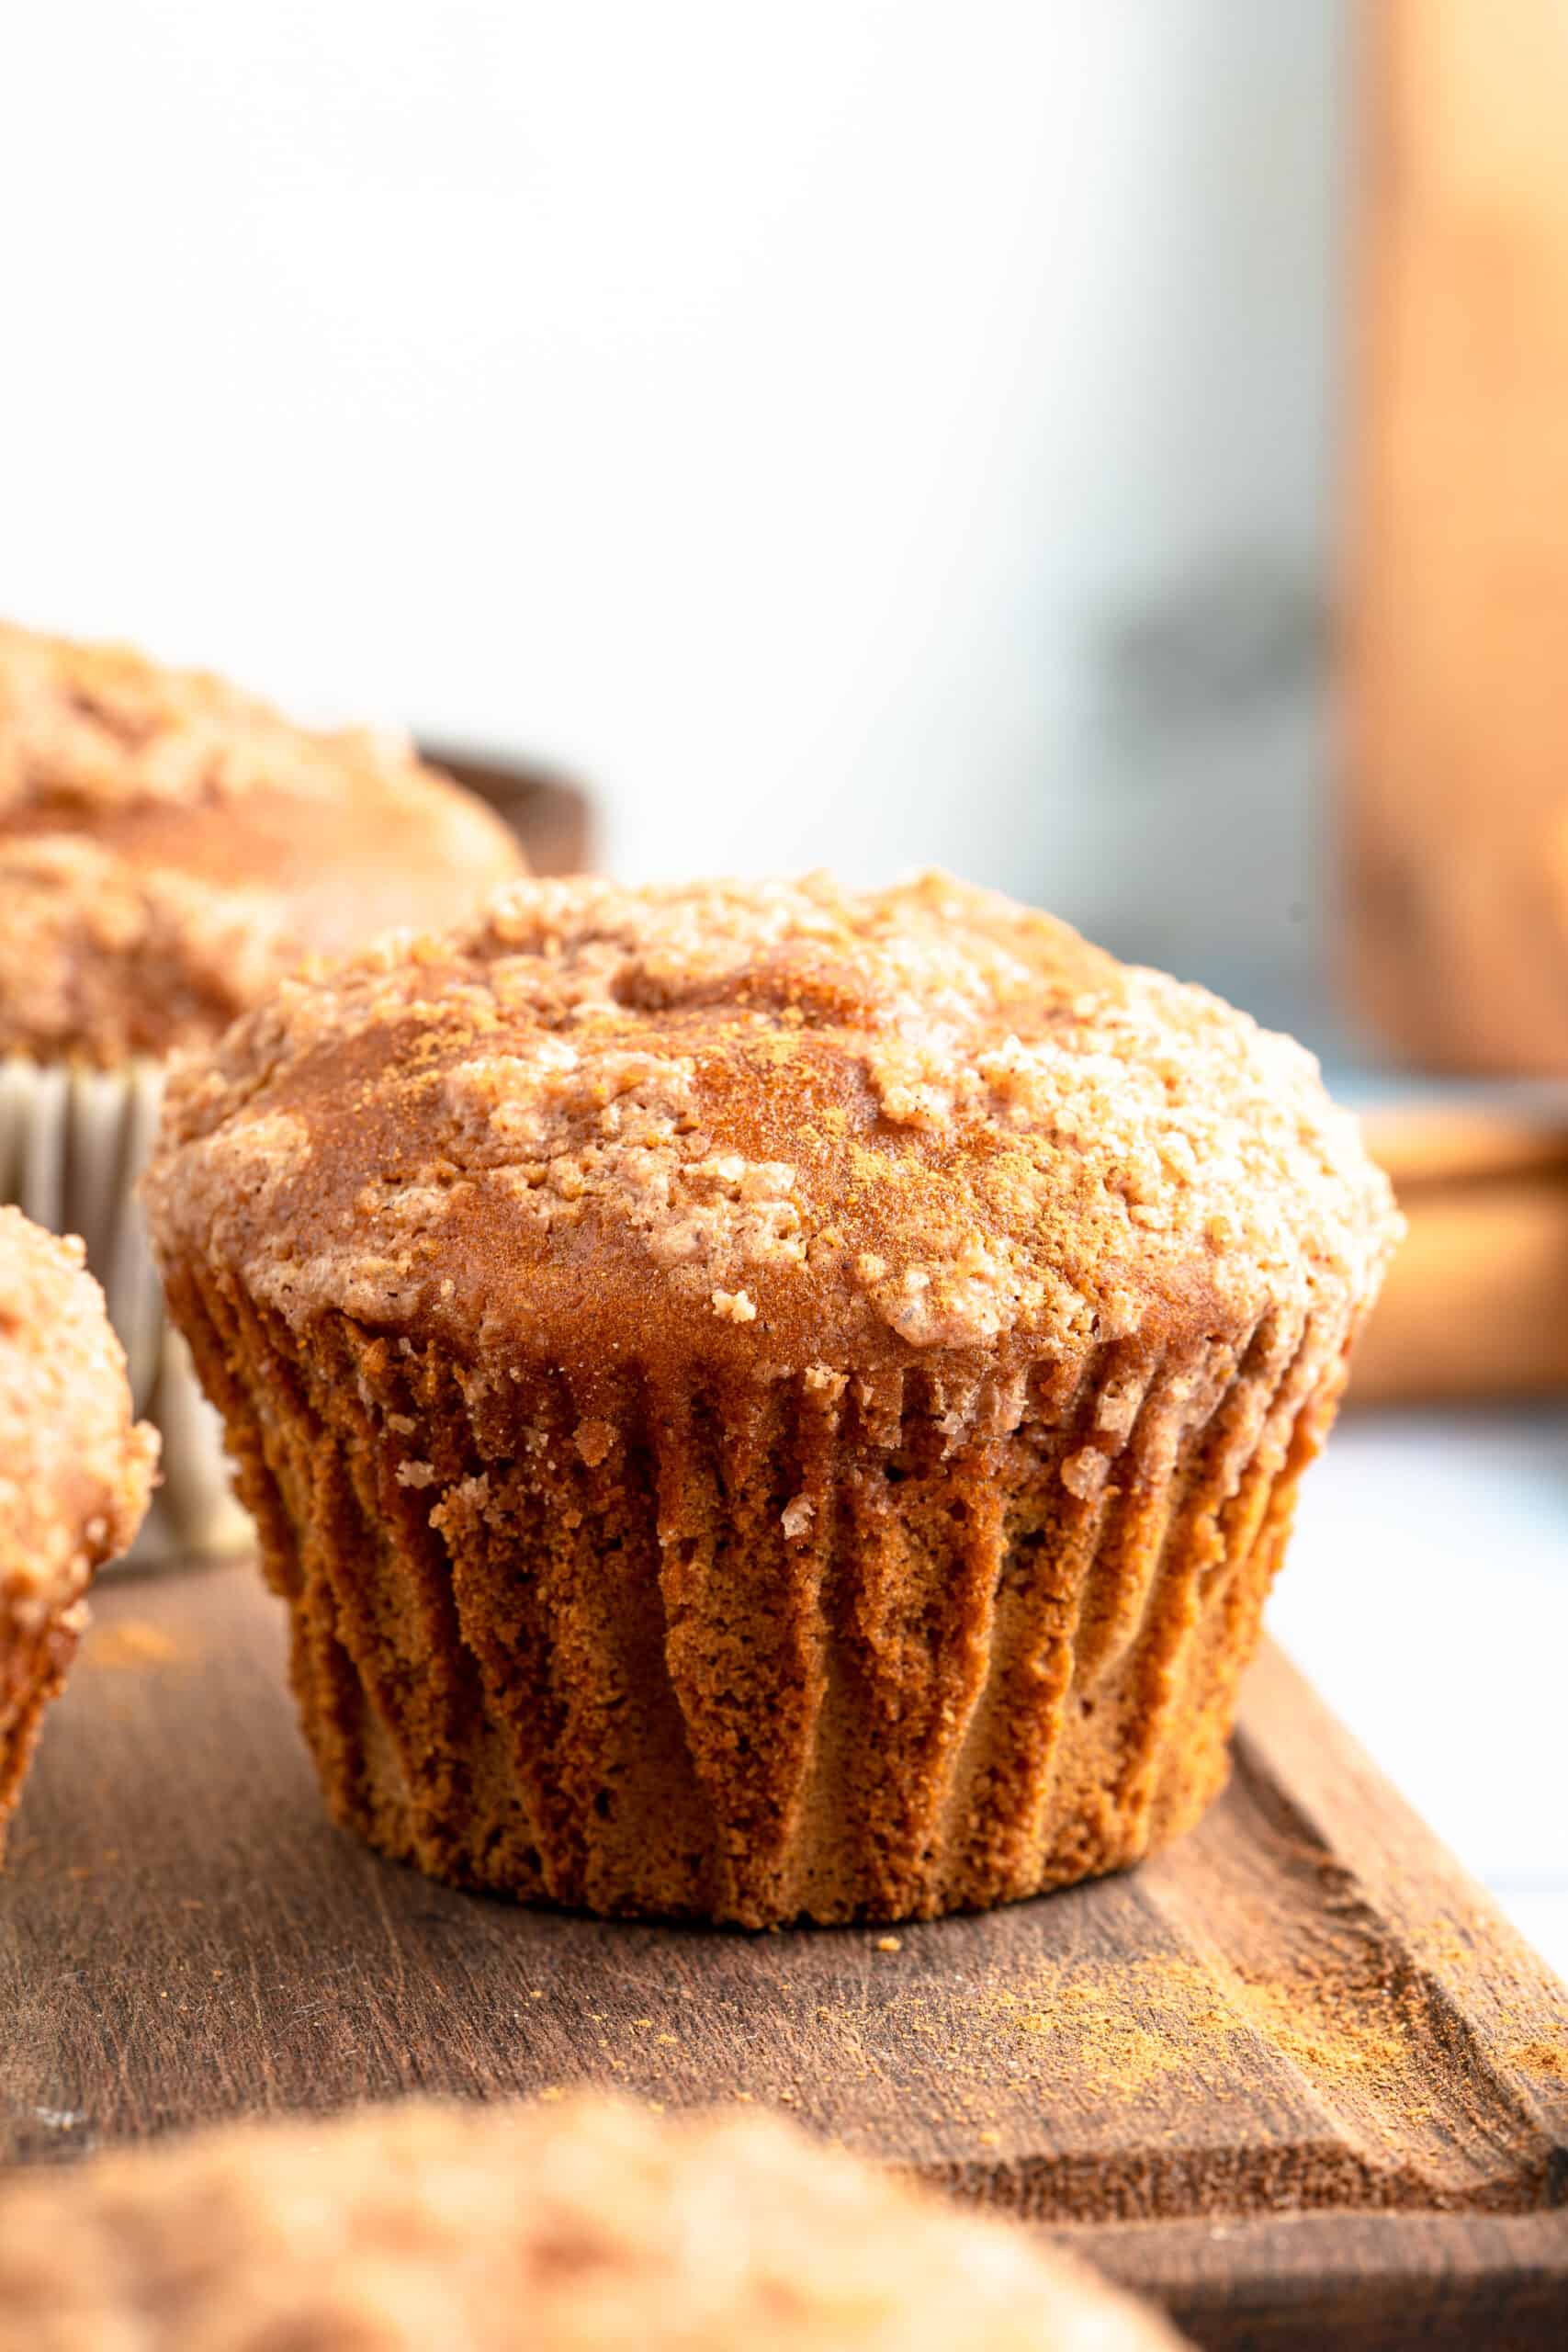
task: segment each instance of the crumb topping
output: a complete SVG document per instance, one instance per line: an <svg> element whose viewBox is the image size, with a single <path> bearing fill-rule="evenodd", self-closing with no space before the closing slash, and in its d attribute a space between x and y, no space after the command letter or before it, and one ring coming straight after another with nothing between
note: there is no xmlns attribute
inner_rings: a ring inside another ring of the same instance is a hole
<svg viewBox="0 0 1568 2352"><path fill-rule="evenodd" d="M0 621L0 811L8 817L43 806L58 810L107 811L134 803L199 808L284 786L296 801L333 802L342 797L344 773L355 768L394 775L418 764L399 735L369 729L310 730L293 724L265 702L214 674L164 667L129 647L75 642Z"/></svg>
<svg viewBox="0 0 1568 2352"><path fill-rule="evenodd" d="M1354 1122L1329 1103L1310 1055L1198 989L1117 962L1053 919L937 874L887 890L851 894L829 880L626 890L597 881L522 883L498 895L477 922L446 936L382 944L327 975L293 980L175 1084L147 1198L165 1259L188 1247L218 1257L297 1328L333 1309L391 1328L433 1316L480 1343L634 1324L719 1338L827 1378L874 1343L897 1351L982 1349L1012 1338L1045 1349L1122 1337L1155 1317L1228 1336L1271 1306L1348 1308L1371 1294L1398 1228L1387 1183L1365 1157Z"/></svg>
<svg viewBox="0 0 1568 2352"><path fill-rule="evenodd" d="M321 2120L231 2126L179 2143L98 2157L62 2177L22 2176L0 2188L0 2347L136 2342L168 2352L353 2346L359 2352L401 2352L458 2343L479 2352L728 2352L742 2342L761 2352L919 2352L983 2344L1009 2352L1156 2352L1178 2342L1163 2321L1032 2234L917 2192L764 2114L738 2109L689 2120L555 2091L528 2107L446 2108L421 2102Z"/></svg>
<svg viewBox="0 0 1568 2352"><path fill-rule="evenodd" d="M419 762L405 742L365 730L310 731L214 676L163 669L127 649L79 645L0 623L0 1051L112 1063L209 1041L309 952L336 953L387 927L451 922L524 865L511 835L476 799Z"/></svg>
<svg viewBox="0 0 1568 2352"><path fill-rule="evenodd" d="M156 1453L156 1439L147 1427L133 1427L123 1350L108 1325L101 1291L85 1271L82 1242L44 1233L9 1206L0 1208L0 1730L6 1692L4 1645L9 1634L30 1634L78 1602L96 1566L129 1547L147 1507Z"/></svg>

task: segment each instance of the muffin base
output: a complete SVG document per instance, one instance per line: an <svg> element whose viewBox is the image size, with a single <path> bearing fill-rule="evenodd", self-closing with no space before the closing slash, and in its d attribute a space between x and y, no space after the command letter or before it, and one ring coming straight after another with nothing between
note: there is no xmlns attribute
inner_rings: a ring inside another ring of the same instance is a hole
<svg viewBox="0 0 1568 2352"><path fill-rule="evenodd" d="M1121 1344L998 1374L972 1363L740 1385L694 1371L675 1391L636 1365L579 1383L547 1365L486 1371L330 1317L299 1347L288 1327L230 1284L182 1272L170 1294L209 1391L220 1405L270 1580L290 1607L293 1684L332 1815L385 1853L454 1883L608 1915L700 1918L750 1926L923 1917L993 1905L1124 1867L1194 1823L1223 1783L1237 1687L1288 1533L1296 1481L1333 1417L1347 1335L1270 1317L1241 1346Z"/></svg>

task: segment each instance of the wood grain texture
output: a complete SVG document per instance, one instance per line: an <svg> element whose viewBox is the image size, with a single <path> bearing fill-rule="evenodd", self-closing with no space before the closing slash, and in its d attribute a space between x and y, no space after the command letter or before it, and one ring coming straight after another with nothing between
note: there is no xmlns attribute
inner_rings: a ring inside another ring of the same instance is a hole
<svg viewBox="0 0 1568 2352"><path fill-rule="evenodd" d="M1363 115L1345 651L1348 779L1343 827L1348 983L1357 1010L1404 1055L1449 1069L1568 1072L1568 707L1562 650L1568 616L1568 179L1562 151L1568 104L1568 13L1558 0L1377 0L1361 10Z"/></svg>
<svg viewBox="0 0 1568 2352"><path fill-rule="evenodd" d="M281 1621L247 1567L121 1579L97 1600L97 1620L17 1815L0 1912L0 2162L64 2161L96 2146L245 2111L324 2109L415 2089L480 2098L602 2082L677 2105L739 2096L779 2104L852 2147L1059 2230L1117 2276L1162 2296L1205 2345L1473 2342L1477 2312L1506 2312L1510 2344L1561 2343L1568 2330L1568 1996L1384 1784L1281 1658L1267 1651L1251 1676L1233 1785L1199 1832L1137 1872L989 1916L908 1928L760 1935L605 1925L466 1896L382 1862L326 1824L283 1685Z"/></svg>
<svg viewBox="0 0 1568 2352"><path fill-rule="evenodd" d="M1350 1392L1358 1404L1551 1393L1568 1387L1568 1106L1553 1099L1530 1116L1507 1103L1406 1108L1364 1119L1368 1148L1391 1178L1409 1227L1357 1351Z"/></svg>

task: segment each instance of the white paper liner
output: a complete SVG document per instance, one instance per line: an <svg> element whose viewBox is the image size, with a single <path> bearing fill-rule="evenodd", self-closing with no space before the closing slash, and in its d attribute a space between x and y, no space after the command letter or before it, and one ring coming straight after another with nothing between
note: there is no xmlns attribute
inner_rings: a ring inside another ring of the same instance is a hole
<svg viewBox="0 0 1568 2352"><path fill-rule="evenodd" d="M0 1196L46 1228L84 1238L88 1266L104 1288L111 1321L126 1351L135 1411L153 1422L163 1436L161 1482L127 1563L143 1566L191 1554L209 1555L246 1549L253 1540L250 1521L233 1497L217 1417L199 1390L184 1341L168 1322L134 1189L156 1133L163 1085L162 1066L143 1059L109 1072L0 1057Z"/></svg>

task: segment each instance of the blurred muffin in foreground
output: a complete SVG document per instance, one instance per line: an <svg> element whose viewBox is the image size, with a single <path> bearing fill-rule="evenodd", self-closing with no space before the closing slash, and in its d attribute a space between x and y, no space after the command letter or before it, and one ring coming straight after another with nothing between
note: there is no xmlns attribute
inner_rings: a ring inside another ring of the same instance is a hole
<svg viewBox="0 0 1568 2352"><path fill-rule="evenodd" d="M1179 2340L1157 2317L1026 2233L919 2195L759 2113L671 2120L607 2100L467 2110L416 2103L334 2120L230 2127L174 2146L101 2157L70 2172L0 2184L0 2348L62 2352L123 2343L143 2352L616 2352L640 2346L682 2352L1169 2352Z"/></svg>
<svg viewBox="0 0 1568 2352"><path fill-rule="evenodd" d="M524 865L511 836L479 803L393 741L365 732L321 733L295 727L262 703L210 676L162 669L126 649L83 646L0 623L0 1194L53 1230L81 1232L128 1351L136 1400L164 1430L166 1477L142 1549L222 1548L243 1534L207 1412L166 1330L131 1190L155 1122L164 1061L173 1051L208 1045L306 955L337 953L395 923L425 927L456 920Z"/></svg>
<svg viewBox="0 0 1568 2352"><path fill-rule="evenodd" d="M0 1207L0 1851L46 1705L59 1692L86 1616L83 1599L97 1567L129 1546L147 1508L157 1449L152 1430L133 1424L124 1354L108 1324L99 1286L84 1272L82 1244L43 1233L11 1207Z"/></svg>
<svg viewBox="0 0 1568 2352"><path fill-rule="evenodd" d="M771 1921L902 1917L987 1905L1125 1865L1194 1821L1222 1783L1237 1683L1286 1538L1298 1474L1322 1441L1398 1226L1387 1188L1303 1050L1195 989L1121 965L1048 917L935 875L889 891L852 895L826 881L623 891L597 882L517 885L470 925L292 981L175 1080L146 1197L172 1307L227 1426L273 1580L292 1609L296 1691L333 1811L384 1850L455 1882L610 1912Z"/></svg>

